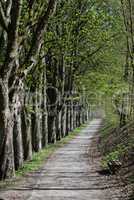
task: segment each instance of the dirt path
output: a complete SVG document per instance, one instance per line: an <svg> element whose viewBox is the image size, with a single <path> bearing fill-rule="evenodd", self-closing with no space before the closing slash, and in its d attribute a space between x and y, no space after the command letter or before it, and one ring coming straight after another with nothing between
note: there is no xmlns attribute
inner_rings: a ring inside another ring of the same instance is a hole
<svg viewBox="0 0 134 200"><path fill-rule="evenodd" d="M3 198L5 200L77 200L102 200L109 199L104 180L103 181L104 185L100 184L102 177L97 173L96 164L91 162L92 158L89 155L91 144L96 135L95 133L98 131L101 121L99 120L93 120L79 135L68 144L63 147L59 149L49 158L47 162L41 170L35 173L31 173L26 179L25 184L19 185L17 187L11 188L7 191L0 191L0 198ZM96 153L92 149L92 154Z"/></svg>

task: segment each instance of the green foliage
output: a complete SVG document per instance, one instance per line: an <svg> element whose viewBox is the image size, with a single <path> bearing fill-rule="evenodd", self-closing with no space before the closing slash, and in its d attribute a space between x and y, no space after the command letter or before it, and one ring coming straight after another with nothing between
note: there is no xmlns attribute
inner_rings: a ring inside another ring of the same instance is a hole
<svg viewBox="0 0 134 200"><path fill-rule="evenodd" d="M111 161L120 161L121 156L122 156L128 151L128 147L124 146L126 145L120 144L119 144L114 151L111 152L104 157L102 161L102 166L105 167L103 168L108 167L108 163Z"/></svg>

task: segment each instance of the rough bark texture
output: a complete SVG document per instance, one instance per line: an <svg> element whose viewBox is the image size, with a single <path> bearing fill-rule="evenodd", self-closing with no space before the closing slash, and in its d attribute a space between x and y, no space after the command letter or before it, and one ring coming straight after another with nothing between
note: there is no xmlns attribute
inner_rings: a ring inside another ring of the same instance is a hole
<svg viewBox="0 0 134 200"><path fill-rule="evenodd" d="M24 159L27 160L31 160L32 158L32 140L31 133L32 135L31 130L31 114L29 113L27 113L26 108L23 108L21 113L22 129L23 143Z"/></svg>
<svg viewBox="0 0 134 200"><path fill-rule="evenodd" d="M52 115L49 115L48 118L48 143L56 143L56 117Z"/></svg>
<svg viewBox="0 0 134 200"><path fill-rule="evenodd" d="M16 170L21 167L22 167L23 163L23 149L22 138L21 123L21 117L20 108L15 108L17 109L15 113L14 114L14 121L13 134L13 138L14 154L15 168Z"/></svg>
<svg viewBox="0 0 134 200"><path fill-rule="evenodd" d="M42 93L42 147L46 147L48 143L48 120L47 105L47 99L46 86L47 82L46 81L46 69L44 69L43 74L42 78L43 76L42 84L43 82Z"/></svg>
<svg viewBox="0 0 134 200"><path fill-rule="evenodd" d="M14 175L14 159L13 140L13 116L12 111L9 105L8 90L8 85L7 80L2 81L1 79L0 88L0 179L9 178Z"/></svg>
<svg viewBox="0 0 134 200"><path fill-rule="evenodd" d="M40 151L42 147L42 143L41 128L42 128L41 125L41 113L40 109L41 109L40 105L41 107L40 102L40 96L37 90L37 89L36 87L35 96L32 98L34 98L33 103L33 107L34 113L32 113L32 142L33 150L36 152Z"/></svg>

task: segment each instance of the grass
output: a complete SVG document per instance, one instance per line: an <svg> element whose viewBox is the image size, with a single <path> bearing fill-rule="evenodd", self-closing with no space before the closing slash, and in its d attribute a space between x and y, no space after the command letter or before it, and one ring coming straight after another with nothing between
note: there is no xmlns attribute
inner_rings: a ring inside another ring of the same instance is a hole
<svg viewBox="0 0 134 200"><path fill-rule="evenodd" d="M54 144L50 144L45 148L39 152L33 154L33 157L31 161L25 161L23 167L16 171L16 175L15 179L10 180L0 181L0 188L2 188L16 184L16 182L20 181L24 176L31 172L38 171L36 170L40 169L47 160L58 148L62 147L77 136L81 131L85 126L86 128L86 124L85 124L80 127L75 129L74 131L69 133L69 135L64 138L61 139L61 140Z"/></svg>

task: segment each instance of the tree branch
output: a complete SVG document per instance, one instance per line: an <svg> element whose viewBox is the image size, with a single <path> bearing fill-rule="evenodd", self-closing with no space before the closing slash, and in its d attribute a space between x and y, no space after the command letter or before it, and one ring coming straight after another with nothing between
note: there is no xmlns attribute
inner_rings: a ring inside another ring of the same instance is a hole
<svg viewBox="0 0 134 200"><path fill-rule="evenodd" d="M4 9L3 9L1 1L0 2L0 25L1 25L3 29L7 31L8 25L8 21L5 15Z"/></svg>
<svg viewBox="0 0 134 200"><path fill-rule="evenodd" d="M17 42L18 36L19 18L20 18L21 2L23 0L16 0L12 1L11 11L10 15L11 15L10 21L8 26L7 35L7 42L8 40L7 46L5 60L4 64L0 70L0 73L2 77L5 77L10 76L10 72L12 71L13 66L16 61L17 54L18 48Z"/></svg>
<svg viewBox="0 0 134 200"><path fill-rule="evenodd" d="M35 1L36 0L27 0L28 2L29 9L32 9L33 5Z"/></svg>
<svg viewBox="0 0 134 200"><path fill-rule="evenodd" d="M6 5L6 15L9 19L11 10L12 4L12 0L7 0Z"/></svg>
<svg viewBox="0 0 134 200"><path fill-rule="evenodd" d="M41 45L41 40L45 29L46 29L48 22L49 18L53 11L56 3L56 0L49 0L48 6L46 12L42 15L41 13L41 17L40 15L36 28L35 32L33 34L32 39L31 46L27 55L25 62L26 64L30 59L30 58L36 54L37 51L38 53Z"/></svg>

